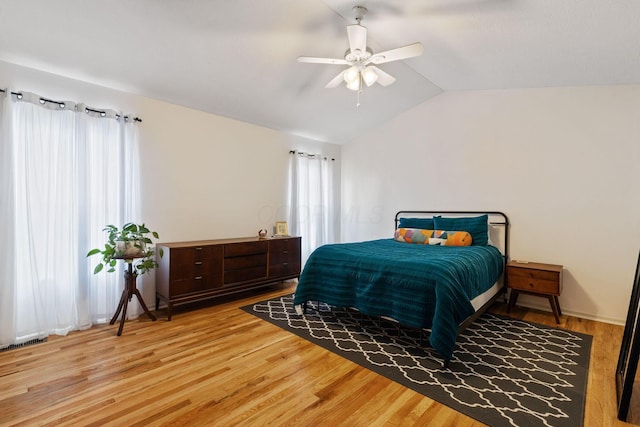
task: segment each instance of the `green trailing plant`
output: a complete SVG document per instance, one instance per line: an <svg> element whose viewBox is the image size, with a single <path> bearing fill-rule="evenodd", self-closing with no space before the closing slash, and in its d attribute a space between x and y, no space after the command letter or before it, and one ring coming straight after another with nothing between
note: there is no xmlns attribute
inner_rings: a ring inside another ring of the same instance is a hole
<svg viewBox="0 0 640 427"><path fill-rule="evenodd" d="M159 237L158 233L150 230L143 224L128 223L120 228L113 225L108 225L103 229L107 234L107 241L103 249L97 248L92 249L87 253L87 257L100 254L103 257L94 269L93 273L97 274L107 267L107 272L114 272L118 259L131 259L134 267L134 273L138 275L142 275L157 267L158 265L155 259L155 252L153 248L149 246L153 243L151 237L158 239ZM162 250L160 250L158 255L163 256Z"/></svg>

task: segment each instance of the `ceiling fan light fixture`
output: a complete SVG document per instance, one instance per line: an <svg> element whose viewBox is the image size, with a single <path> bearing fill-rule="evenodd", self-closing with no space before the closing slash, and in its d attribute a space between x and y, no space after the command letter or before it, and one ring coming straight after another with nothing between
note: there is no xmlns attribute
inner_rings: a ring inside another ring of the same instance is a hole
<svg viewBox="0 0 640 427"><path fill-rule="evenodd" d="M372 68L368 67L362 71L362 78L367 86L371 86L373 84L377 81L378 77L377 73Z"/></svg>
<svg viewBox="0 0 640 427"><path fill-rule="evenodd" d="M361 88L360 78L357 78L357 79L351 82L347 82L347 83L346 87L351 90L355 91L359 91Z"/></svg>
<svg viewBox="0 0 640 427"><path fill-rule="evenodd" d="M355 66L353 66L349 68L343 73L343 78L347 84L347 85L351 84L355 82L359 82L360 75L359 74L359 69Z"/></svg>

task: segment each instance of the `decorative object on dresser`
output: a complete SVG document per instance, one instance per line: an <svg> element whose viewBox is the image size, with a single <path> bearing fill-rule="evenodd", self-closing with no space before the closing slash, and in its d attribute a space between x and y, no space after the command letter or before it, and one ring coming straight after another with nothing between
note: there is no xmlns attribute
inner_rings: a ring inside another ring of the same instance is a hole
<svg viewBox="0 0 640 427"><path fill-rule="evenodd" d="M263 287L282 281L299 277L301 265L300 249L301 237L271 238L250 237L229 239L166 243L161 243L156 246L164 252L164 256L156 259L159 265L156 275L156 311L161 300L167 303L168 313L168 321L172 319L172 306Z"/></svg>
<svg viewBox="0 0 640 427"><path fill-rule="evenodd" d="M563 285L562 276L563 265L548 264L515 260L507 263L507 284L511 291L507 311L510 312L510 309L516 304L519 293L524 293L542 297L548 298L552 310L556 321L559 325L562 313L559 304L558 298L561 294Z"/></svg>
<svg viewBox="0 0 640 427"><path fill-rule="evenodd" d="M288 223L283 221L279 221L281 222L276 222L275 229L275 235L278 236L288 236Z"/></svg>
<svg viewBox="0 0 640 427"><path fill-rule="evenodd" d="M122 314L117 335L121 336L127 312L128 303L135 294L144 312L152 321L156 320L155 316L149 311L136 285L137 276L147 273L158 266L155 258L156 254L153 248L146 245L152 244L151 237L158 238L158 233L149 229L143 224L128 223L120 228L113 225L108 225L102 230L108 233L104 249L96 248L89 251L87 257L100 254L102 258L94 270L95 275L108 266L107 272L114 272L117 262L120 258L128 264L124 274L125 284L122 295L115 313L109 323L114 324L121 312ZM160 248L157 254L158 258L162 258L164 252Z"/></svg>

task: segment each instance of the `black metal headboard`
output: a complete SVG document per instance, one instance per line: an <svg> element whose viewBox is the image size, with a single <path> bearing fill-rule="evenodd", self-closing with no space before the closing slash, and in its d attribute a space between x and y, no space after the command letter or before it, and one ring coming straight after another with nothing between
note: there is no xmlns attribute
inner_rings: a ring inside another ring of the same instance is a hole
<svg viewBox="0 0 640 427"><path fill-rule="evenodd" d="M488 222L490 226L498 227L502 227L504 231L500 236L501 245L496 245L502 250L505 260L505 265L509 260L509 227L510 223L507 215L502 212L496 211L398 211L395 216L395 225L394 229L398 228L399 219L407 217L407 215L427 218L427 217L439 215L454 217L461 217L469 215L488 215Z"/></svg>

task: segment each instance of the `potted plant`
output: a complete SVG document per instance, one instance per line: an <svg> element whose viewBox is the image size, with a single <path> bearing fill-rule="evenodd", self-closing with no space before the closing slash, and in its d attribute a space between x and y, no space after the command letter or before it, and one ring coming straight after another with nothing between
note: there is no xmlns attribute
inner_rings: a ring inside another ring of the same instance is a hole
<svg viewBox="0 0 640 427"><path fill-rule="evenodd" d="M108 266L107 272L114 272L118 259L124 259L133 260L135 270L133 274L140 275L144 274L157 267L158 265L155 259L155 250L146 245L152 244L151 236L157 239L159 236L157 232L149 230L144 224L127 223L120 228L113 225L108 225L102 230L108 233L104 249L96 248L91 250L87 253L87 257L99 254L103 256L93 271L95 275ZM161 257L163 256L162 249L159 253Z"/></svg>

